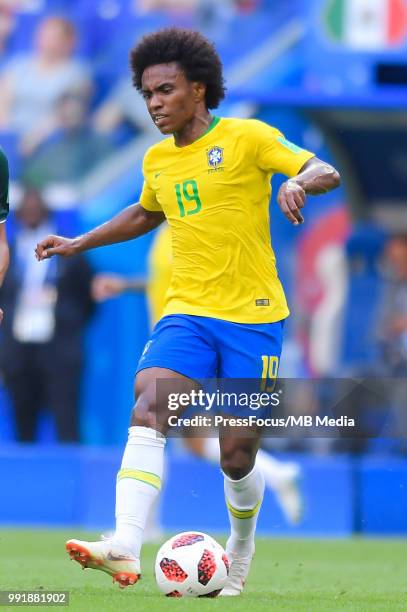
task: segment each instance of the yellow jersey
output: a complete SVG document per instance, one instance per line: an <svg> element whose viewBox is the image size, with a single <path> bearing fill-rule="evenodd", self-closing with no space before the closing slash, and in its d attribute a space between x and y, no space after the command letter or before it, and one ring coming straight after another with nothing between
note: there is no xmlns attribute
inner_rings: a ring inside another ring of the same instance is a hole
<svg viewBox="0 0 407 612"><path fill-rule="evenodd" d="M278 130L260 121L249 119L215 118L206 133L188 146L178 147L171 136L148 149L143 162L144 184L139 203L148 211L163 211L171 229L172 253L172 271L170 287L167 292L163 315L182 314L211 317L239 323L260 323L273 322L286 318L289 313L284 293L277 273L275 256L271 244L269 220L269 205L271 194L271 178L275 172L294 177L314 154L288 142Z"/></svg>
<svg viewBox="0 0 407 612"><path fill-rule="evenodd" d="M164 223L157 231L149 254L148 269L148 277L146 290L147 294L151 328L162 317L165 305L167 291L170 285L172 270L171 232L168 224Z"/></svg>

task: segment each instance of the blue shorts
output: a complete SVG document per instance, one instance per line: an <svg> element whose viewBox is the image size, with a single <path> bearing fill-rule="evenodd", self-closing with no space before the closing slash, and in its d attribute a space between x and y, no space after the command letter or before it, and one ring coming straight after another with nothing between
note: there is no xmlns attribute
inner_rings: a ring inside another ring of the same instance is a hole
<svg viewBox="0 0 407 612"><path fill-rule="evenodd" d="M194 380L219 378L248 379L276 378L282 346L283 327L284 321L260 324L241 324L213 318L188 315L170 315L163 318L157 323L140 359L137 368L137 372L150 367L158 367L170 369Z"/></svg>

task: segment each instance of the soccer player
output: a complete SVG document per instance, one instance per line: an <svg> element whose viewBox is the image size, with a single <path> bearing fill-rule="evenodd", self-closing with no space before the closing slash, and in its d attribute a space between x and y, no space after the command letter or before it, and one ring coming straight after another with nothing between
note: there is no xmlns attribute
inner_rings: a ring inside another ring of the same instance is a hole
<svg viewBox="0 0 407 612"><path fill-rule="evenodd" d="M122 586L135 583L140 575L140 552L143 530L149 510L161 487L164 451L169 415L168 402L156 400L156 380L165 379L191 390L196 388L196 380L204 378L262 378L265 363L277 365L281 350L283 322L289 313L277 272L275 259L270 240L269 220L270 178L276 172L290 177L280 188L277 200L286 217L296 226L303 222L302 210L307 194L322 194L336 187L340 179L337 170L286 140L279 131L259 121L218 118L209 112L217 107L225 93L220 59L212 45L198 32L170 28L146 35L130 53L134 85L141 91L152 119L162 134L171 135L147 150L143 163L144 185L139 203L130 206L106 223L74 239L48 235L35 249L38 261L56 255L69 256L92 248L133 239L155 228L167 219L171 228L173 251L173 271L163 317L156 326L138 365L135 387L136 404L132 414L128 440L117 479L116 498L116 530L112 538L98 542L67 541L67 550L82 566L100 569L110 574ZM225 495L232 531L226 546L231 563L228 581L222 595L238 595L242 591L254 551L254 532L264 489L264 478L255 461L261 431L250 431L244 436L231 436L225 428L220 435L221 467L224 473Z"/></svg>
<svg viewBox="0 0 407 612"><path fill-rule="evenodd" d="M5 222L7 218L9 210L9 173L8 162L4 153L0 148L0 288L3 283L4 278L8 268L9 262L9 250L5 226ZM3 318L3 311L0 307L0 323Z"/></svg>
<svg viewBox="0 0 407 612"><path fill-rule="evenodd" d="M147 294L150 323L152 327L162 318L165 305L165 297L171 282L172 262L171 230L168 223L163 223L157 231L150 250L148 260L148 277L146 281L139 277L131 278L117 274L101 273L94 279L93 292L95 299L102 301L122 294L127 291L138 292L145 290ZM270 489L275 496L287 520L292 524L297 524L302 520L303 502L299 485L300 475L300 467L297 463L279 461L263 449L259 449L256 458L256 463L263 472L266 488ZM203 438L188 435L184 436L184 444L194 454L213 463L219 464L219 445L217 439L210 434ZM149 516L144 535L147 542L150 535L154 540L160 531L154 510Z"/></svg>

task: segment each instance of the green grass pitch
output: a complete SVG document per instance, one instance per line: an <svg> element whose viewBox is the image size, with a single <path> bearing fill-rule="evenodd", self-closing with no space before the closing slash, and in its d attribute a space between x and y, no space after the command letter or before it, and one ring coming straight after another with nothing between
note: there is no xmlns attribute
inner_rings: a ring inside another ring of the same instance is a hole
<svg viewBox="0 0 407 612"><path fill-rule="evenodd" d="M341 610L357 612L407 610L407 542L400 540L375 540L271 539L259 538L250 577L244 594L238 598L196 599L170 599L158 594L153 575L153 562L158 546L147 545L143 550L142 564L143 578L136 586L122 590L112 585L109 575L92 570L82 571L78 564L69 560L64 550L64 541L70 537L92 538L96 536L73 531L0 530L0 589L5 590L69 590L70 604L68 610L119 612L149 610L156 612L207 610L234 612L302 611L311 612Z"/></svg>

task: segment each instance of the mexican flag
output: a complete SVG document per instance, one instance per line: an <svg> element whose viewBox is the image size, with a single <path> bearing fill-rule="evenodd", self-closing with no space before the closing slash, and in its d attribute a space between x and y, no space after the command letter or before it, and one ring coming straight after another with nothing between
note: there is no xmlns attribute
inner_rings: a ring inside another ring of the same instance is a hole
<svg viewBox="0 0 407 612"><path fill-rule="evenodd" d="M324 18L325 24L331 36L336 40L351 48L362 50L377 50L402 43L407 36L407 0L328 0Z"/></svg>

